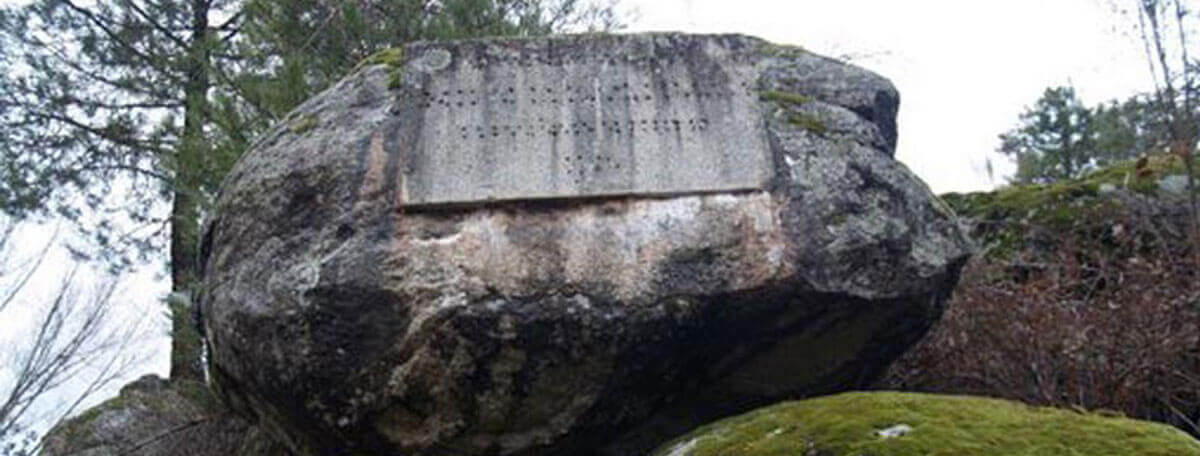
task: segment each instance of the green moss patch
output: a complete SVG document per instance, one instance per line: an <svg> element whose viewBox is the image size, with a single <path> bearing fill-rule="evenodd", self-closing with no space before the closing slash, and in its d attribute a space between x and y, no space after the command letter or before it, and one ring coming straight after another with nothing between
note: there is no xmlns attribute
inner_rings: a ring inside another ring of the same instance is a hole
<svg viewBox="0 0 1200 456"><path fill-rule="evenodd" d="M359 66L374 65L400 66L403 62L404 52L403 48L397 47L381 50L367 57L360 62Z"/></svg>
<svg viewBox="0 0 1200 456"><path fill-rule="evenodd" d="M805 113L796 113L789 115L788 120L790 124L798 126L816 135L820 136L825 134L827 130L825 123L815 116Z"/></svg>
<svg viewBox="0 0 1200 456"><path fill-rule="evenodd" d="M825 123L815 115L805 112L799 112L795 109L813 101L813 97L797 93L773 90L759 91L759 99L762 101L775 103L788 110L787 123L800 127L811 133L818 135L824 135L827 130Z"/></svg>
<svg viewBox="0 0 1200 456"><path fill-rule="evenodd" d="M1059 232L1086 226L1100 220L1108 220L1124 210L1121 199L1105 195L1106 190L1129 192L1149 196L1158 195L1158 181L1162 176L1185 173L1177 155L1159 154L1136 160L1117 163L1101 169L1081 178L1065 180L1048 184L1036 184L1008 186L994 191L963 194L951 193L940 196L958 215L981 222L978 230L972 234L985 245L989 256L1005 256L1019 248L1018 242L1026 238L1031 229L1036 228Z"/></svg>
<svg viewBox="0 0 1200 456"><path fill-rule="evenodd" d="M404 50L401 46L382 50L375 53L367 57L360 62L351 73L355 72L366 66L377 65L383 65L389 67L388 88L396 88L400 86L403 73L402 69L404 61Z"/></svg>
<svg viewBox="0 0 1200 456"><path fill-rule="evenodd" d="M297 118L288 124L288 127L291 132L295 134L301 134L315 127L318 123L317 116L310 114L306 114Z"/></svg>
<svg viewBox="0 0 1200 456"><path fill-rule="evenodd" d="M1117 189L1123 189L1144 194L1153 194L1157 192L1157 179L1166 174L1184 174L1183 165L1177 156L1164 154L1147 157L1140 167L1137 160L1121 162L1096 171L1084 177L1047 184L1016 185L985 193L958 194L953 193L942 196L960 215L983 215L997 211L1019 213L1039 209L1063 200L1097 196L1104 185Z"/></svg>
<svg viewBox="0 0 1200 456"><path fill-rule="evenodd" d="M796 93L772 90L758 92L761 101L773 102L792 107L802 105L813 101L813 98L805 95Z"/></svg>
<svg viewBox="0 0 1200 456"><path fill-rule="evenodd" d="M1030 406L1015 402L977 397L885 392L849 393L775 405L707 425L662 447L653 454L660 456L780 456L787 455L852 456L1017 456L1097 455L1116 456L1200 456L1200 443L1178 430L1165 425L1093 413ZM880 432L889 429L900 435L885 438Z"/></svg>
<svg viewBox="0 0 1200 456"><path fill-rule="evenodd" d="M762 54L770 57L783 58L793 58L808 54L807 50L800 46L783 44L765 43L760 50Z"/></svg>

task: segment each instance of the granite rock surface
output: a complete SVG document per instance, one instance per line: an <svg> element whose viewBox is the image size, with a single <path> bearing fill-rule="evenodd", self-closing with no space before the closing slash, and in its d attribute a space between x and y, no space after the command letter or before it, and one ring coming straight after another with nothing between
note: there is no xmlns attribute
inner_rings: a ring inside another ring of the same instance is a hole
<svg viewBox="0 0 1200 456"><path fill-rule="evenodd" d="M299 455L362 454L574 454L639 455L700 424L782 400L864 386L936 322L971 247L949 209L894 158L898 93L889 81L868 71L794 48L736 35L641 34L417 43L366 64L338 84L303 104L245 155L227 178L203 243L205 265L203 312L215 385L225 400Z"/></svg>

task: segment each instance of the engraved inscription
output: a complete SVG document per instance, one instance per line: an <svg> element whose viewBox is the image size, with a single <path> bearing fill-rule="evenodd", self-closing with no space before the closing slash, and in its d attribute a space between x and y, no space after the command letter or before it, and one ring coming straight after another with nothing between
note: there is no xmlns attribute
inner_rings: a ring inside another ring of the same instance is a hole
<svg viewBox="0 0 1200 456"><path fill-rule="evenodd" d="M735 53L705 41L667 48L650 43L630 43L626 53L588 53L595 49L528 45L515 50L477 45L431 45L415 58L414 72L406 75L401 111L411 118L412 129L401 183L409 205L516 199L635 194L670 194L762 188L773 172L752 88L753 69L744 53Z"/></svg>

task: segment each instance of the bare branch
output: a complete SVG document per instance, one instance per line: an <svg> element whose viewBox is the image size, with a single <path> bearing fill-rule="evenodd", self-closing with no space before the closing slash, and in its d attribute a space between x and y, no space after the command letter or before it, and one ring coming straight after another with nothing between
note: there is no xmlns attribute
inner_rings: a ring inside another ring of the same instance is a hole
<svg viewBox="0 0 1200 456"><path fill-rule="evenodd" d="M23 268L23 271L18 272L18 279L6 290L0 291L0 311L3 312L13 301L20 291L24 289L33 275L40 267L54 241L57 237L58 230L56 227L55 232L50 241L43 245L38 254L34 257L32 265ZM8 246L7 241L12 232L14 225L9 224L5 228L3 234L4 240L0 244L0 251L6 251ZM7 271L0 269L0 275Z"/></svg>
<svg viewBox="0 0 1200 456"><path fill-rule="evenodd" d="M48 409L46 401L72 382L83 382L82 388L75 392L65 407L56 407L55 419L60 420L74 411L85 400L116 380L134 360L127 356L130 346L136 339L137 327L128 325L118 328L111 326L109 317L116 288L116 281L109 279L90 293L80 289L80 270L77 265L64 274L53 294L40 312L27 307L39 305L35 296L26 296L32 276L42 273L53 239L36 254L35 259L16 271L19 280L7 282L2 292L8 303L3 310L11 311L23 306L22 313L0 313L0 317L9 323L24 315L35 315L24 327L34 331L27 338L2 340L10 357L0 361L0 369L10 373L13 378L7 384L0 384L0 441L42 419L34 411ZM0 258L11 258L13 252L5 248L0 249ZM34 444L28 450L36 452L41 444ZM11 271L0 271L0 278ZM1 247L11 246L5 242L0 242ZM1 231L11 234L12 230L7 228Z"/></svg>

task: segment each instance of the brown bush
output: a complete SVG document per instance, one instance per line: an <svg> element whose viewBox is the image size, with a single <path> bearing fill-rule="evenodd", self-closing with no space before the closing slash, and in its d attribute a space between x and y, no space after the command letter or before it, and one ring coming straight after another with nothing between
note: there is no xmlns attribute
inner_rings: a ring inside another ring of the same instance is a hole
<svg viewBox="0 0 1200 456"><path fill-rule="evenodd" d="M881 388L992 396L1024 401L1032 404L1112 410L1133 417L1170 423L1200 436L1200 287L1196 247L1189 239L1185 203L1130 193L1111 194L1107 210L1081 209L1077 221L1068 228L1022 228L1019 244L1004 256L982 255L969 264L941 322L918 345L894 364L877 386ZM1014 238L990 235L1013 226L975 226L974 232L984 238Z"/></svg>

